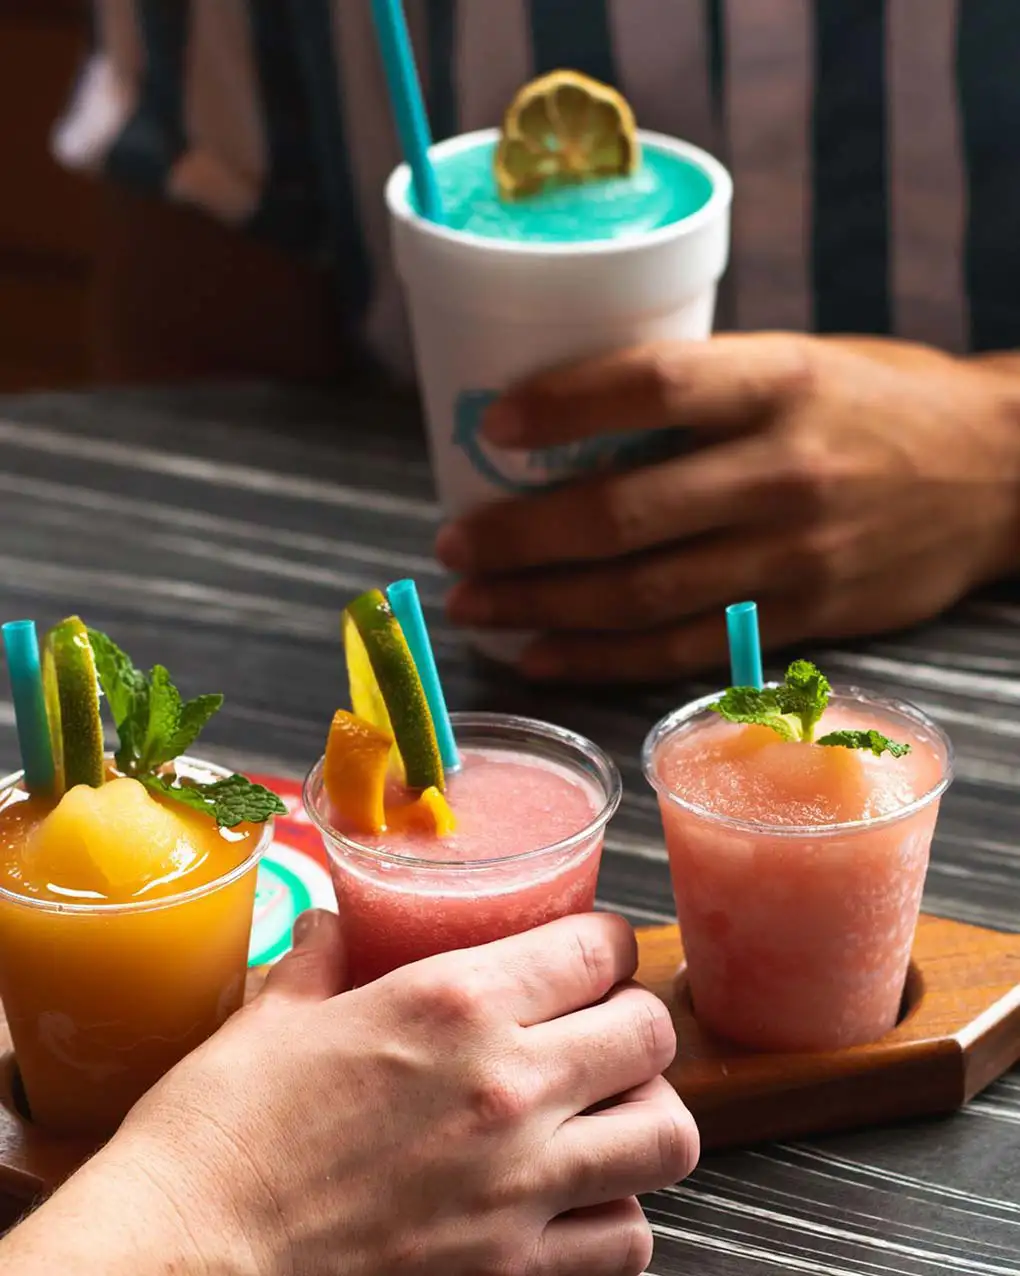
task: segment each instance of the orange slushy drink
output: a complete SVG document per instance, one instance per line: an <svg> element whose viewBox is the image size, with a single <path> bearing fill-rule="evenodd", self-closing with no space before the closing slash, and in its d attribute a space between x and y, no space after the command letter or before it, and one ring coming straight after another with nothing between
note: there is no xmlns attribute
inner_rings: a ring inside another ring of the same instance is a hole
<svg viewBox="0 0 1020 1276"><path fill-rule="evenodd" d="M271 815L282 808L275 795L212 766L176 753L179 743L192 740L222 700L217 695L181 702L164 670L142 675L112 643L73 618L48 635L51 722L57 762L55 792L28 793L19 774L0 786L0 991L31 1118L56 1133L99 1137L112 1131L137 1099L170 1067L214 1031L242 1003L258 861L272 837ZM96 663L121 735L116 760L101 754ZM114 658L124 679L133 676L134 727L124 715L128 697L117 692Z"/></svg>
<svg viewBox="0 0 1020 1276"><path fill-rule="evenodd" d="M752 1049L782 1052L839 1049L876 1040L894 1027L899 1014L940 798L951 780L952 746L937 725L914 707L851 688L835 690L806 662L794 662L786 684L741 696L746 688L704 698L664 718L646 738L643 759L646 775L658 794L686 960L686 976L697 1019L710 1031ZM805 696L796 696L798 676L807 697L815 706L803 714Z"/></svg>

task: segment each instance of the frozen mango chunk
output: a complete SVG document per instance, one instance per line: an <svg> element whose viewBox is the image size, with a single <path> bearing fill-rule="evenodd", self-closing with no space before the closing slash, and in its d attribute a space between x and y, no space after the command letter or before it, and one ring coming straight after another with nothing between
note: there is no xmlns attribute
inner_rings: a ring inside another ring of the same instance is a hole
<svg viewBox="0 0 1020 1276"><path fill-rule="evenodd" d="M155 800L138 780L120 777L96 789L83 784L70 789L31 835L25 849L26 868L38 879L43 878L67 891L94 892L114 901L129 901L152 882L184 873L204 855L203 832L194 818L174 812ZM210 826L209 836L216 836Z"/></svg>

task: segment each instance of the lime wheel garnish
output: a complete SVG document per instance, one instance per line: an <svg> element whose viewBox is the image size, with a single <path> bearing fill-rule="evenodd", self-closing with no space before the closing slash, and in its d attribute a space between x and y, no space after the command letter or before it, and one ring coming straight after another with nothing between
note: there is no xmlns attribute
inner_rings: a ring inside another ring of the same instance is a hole
<svg viewBox="0 0 1020 1276"><path fill-rule="evenodd" d="M530 82L519 90L505 112L494 161L495 178L502 197L512 200L534 195L551 186L629 174L636 169L639 153L633 112L621 94L611 87L573 70L556 70Z"/></svg>

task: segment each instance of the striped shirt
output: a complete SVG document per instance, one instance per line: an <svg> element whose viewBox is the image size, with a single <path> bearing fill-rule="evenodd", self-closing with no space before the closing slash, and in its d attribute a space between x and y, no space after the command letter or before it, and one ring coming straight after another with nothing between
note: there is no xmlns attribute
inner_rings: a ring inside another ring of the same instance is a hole
<svg viewBox="0 0 1020 1276"><path fill-rule="evenodd" d="M516 88L534 75L563 65L619 86L644 127L683 137L719 155L734 174L733 260L720 307L719 326L897 334L956 351L1020 347L1020 9L1010 0L409 0L407 11L436 138L495 124ZM352 325L391 367L408 365L399 291L391 264L382 188L398 154L366 0L94 0L94 46L54 140L61 161L192 205L320 261L336 275L339 296Z"/></svg>

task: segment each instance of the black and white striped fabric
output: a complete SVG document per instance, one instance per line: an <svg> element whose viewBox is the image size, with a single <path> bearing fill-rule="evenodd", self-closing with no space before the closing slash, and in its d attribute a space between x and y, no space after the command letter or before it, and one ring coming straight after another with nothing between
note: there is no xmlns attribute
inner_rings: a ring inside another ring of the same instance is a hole
<svg viewBox="0 0 1020 1276"><path fill-rule="evenodd" d="M730 165L735 181L733 268L718 318L722 327L889 333L955 350L1020 347L1020 76L1020 10L1007 0L406 0L436 138L495 124L516 88L534 74L566 65L618 84L634 105L640 124L702 144ZM54 139L61 160L201 208L330 264L349 314L390 367L406 367L406 344L383 207L382 184L398 157L366 0L94 0L95 47Z"/></svg>
<svg viewBox="0 0 1020 1276"><path fill-rule="evenodd" d="M319 753L332 711L346 694L337 622L343 601L366 588L408 574L418 579L452 706L514 710L557 721L586 733L613 751L623 771L627 798L608 835L599 901L643 925L671 920L671 899L655 805L639 774L638 751L644 732L669 707L712 688L703 683L640 691L531 689L474 661L440 615L444 581L429 552L438 520L425 456L405 405L352 394L340 398L251 388L0 399L0 615L36 617L43 624L78 610L144 662L165 661L186 695L221 689L228 698L202 751L237 768L300 776ZM951 1118L707 1157L691 1180L646 1201L657 1235L655 1276L743 1276L774 1271L829 1276L1016 1276L1020 1271L1020 1076L1017 1071ZM1020 600L1014 588L983 596L917 632L814 654L831 677L908 697L941 721L957 748L957 778L943 805L925 901L929 911L1003 929L1020 929ZM0 762L12 770L18 758L11 706L0 699Z"/></svg>

